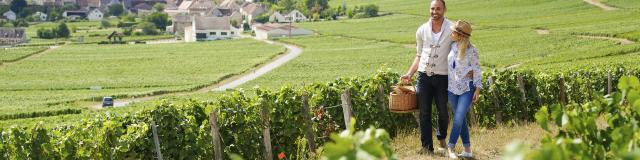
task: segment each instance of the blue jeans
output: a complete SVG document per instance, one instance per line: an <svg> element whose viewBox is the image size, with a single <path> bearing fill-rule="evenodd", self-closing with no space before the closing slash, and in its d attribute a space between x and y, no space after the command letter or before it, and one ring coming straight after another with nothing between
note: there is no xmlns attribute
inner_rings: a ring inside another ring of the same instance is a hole
<svg viewBox="0 0 640 160"><path fill-rule="evenodd" d="M420 130L421 134L420 136L423 149L424 148L433 151L434 147L432 139L433 135L432 112L433 102L435 102L436 109L438 113L438 126L436 132L436 136L438 140L445 140L446 138L449 121L449 117L447 105L447 93L448 79L447 75L435 75L429 76L422 72L418 72L417 92L417 96L419 111Z"/></svg>
<svg viewBox="0 0 640 160"><path fill-rule="evenodd" d="M459 137L462 139L463 145L465 147L470 147L470 142L469 129L466 116L471 106L473 95L476 89L472 82L469 83L470 91L466 92L461 95L457 95L452 93L453 92L448 92L448 98L452 106L452 110L454 114L453 123L452 129L450 134L448 148L455 148L455 145Z"/></svg>

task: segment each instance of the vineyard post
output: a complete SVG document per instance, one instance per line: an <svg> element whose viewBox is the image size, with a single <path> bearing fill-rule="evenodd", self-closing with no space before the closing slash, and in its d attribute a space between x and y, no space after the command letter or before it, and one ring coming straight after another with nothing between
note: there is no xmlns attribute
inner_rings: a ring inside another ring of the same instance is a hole
<svg viewBox="0 0 640 160"><path fill-rule="evenodd" d="M265 160L269 160L273 159L270 133L269 120L268 112L266 104L262 103L261 104L261 115L263 126L263 140L265 148L264 158Z"/></svg>
<svg viewBox="0 0 640 160"><path fill-rule="evenodd" d="M346 89L341 96L342 105L344 118L345 123L345 127L349 128L348 127L353 114L352 111L352 100L350 96L350 92L349 89Z"/></svg>
<svg viewBox="0 0 640 160"><path fill-rule="evenodd" d="M608 80L607 83L608 81L607 85L608 83L607 87L608 86L607 90L607 94L611 94L612 92L612 88L613 90L612 85L612 78L611 71L608 71L608 76L607 74L608 79L607 77Z"/></svg>
<svg viewBox="0 0 640 160"><path fill-rule="evenodd" d="M151 126L153 137L154 142L155 146L155 150L157 154L157 159L159 160L163 160L163 157L160 149L160 145L157 131L157 127L154 120L153 122L152 120L151 125Z"/></svg>
<svg viewBox="0 0 640 160"><path fill-rule="evenodd" d="M492 95L494 104L494 108L496 112L495 114L496 124L502 124L502 114L500 109L498 97L497 96L499 95L496 83L496 76L491 76L490 78L489 76L490 85L492 85L494 89L492 91Z"/></svg>
<svg viewBox="0 0 640 160"><path fill-rule="evenodd" d="M308 142L308 146L311 151L315 151L315 142L314 137L312 129L311 117L309 114L310 110L308 102L308 96L307 94L303 94L302 101L303 99L303 114L304 120L306 127L305 126L306 131L305 135Z"/></svg>
<svg viewBox="0 0 640 160"><path fill-rule="evenodd" d="M218 125L217 118L217 111L214 109L210 114L210 115L211 135L213 140L214 154L214 160L222 160L223 152L222 154L221 137L219 131L220 129Z"/></svg>
<svg viewBox="0 0 640 160"><path fill-rule="evenodd" d="M587 85L586 83L587 87L586 88L588 92L588 99L592 99L592 91L590 79L590 74L588 73L586 73L586 81Z"/></svg>
<svg viewBox="0 0 640 160"><path fill-rule="evenodd" d="M517 77L517 81L518 87L522 95L521 98L521 102L522 100L523 105L525 105L525 111L524 115L526 116L530 115L529 112L529 105L525 103L527 102L526 95L526 91L524 82L523 77L523 76L519 74ZM527 120L527 118L523 118L526 120Z"/></svg>
<svg viewBox="0 0 640 160"><path fill-rule="evenodd" d="M562 106L566 105L566 94L565 96L566 91L565 86L565 82L564 77L560 77L559 80L559 84L560 94L559 92L560 103Z"/></svg>
<svg viewBox="0 0 640 160"><path fill-rule="evenodd" d="M384 91L384 87L381 83L378 87L378 93L377 91L379 104L382 110L385 110L387 105L385 102L386 102L385 97L386 93Z"/></svg>

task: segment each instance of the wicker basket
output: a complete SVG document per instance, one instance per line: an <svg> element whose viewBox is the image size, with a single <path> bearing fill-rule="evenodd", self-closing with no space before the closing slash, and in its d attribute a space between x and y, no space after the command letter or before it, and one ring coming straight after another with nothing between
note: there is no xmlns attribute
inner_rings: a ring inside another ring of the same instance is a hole
<svg viewBox="0 0 640 160"><path fill-rule="evenodd" d="M398 113L408 113L416 111L418 107L417 106L417 99L415 86L411 85L405 85L399 84L401 85L393 86L394 90L390 93L389 104L389 108L391 112Z"/></svg>

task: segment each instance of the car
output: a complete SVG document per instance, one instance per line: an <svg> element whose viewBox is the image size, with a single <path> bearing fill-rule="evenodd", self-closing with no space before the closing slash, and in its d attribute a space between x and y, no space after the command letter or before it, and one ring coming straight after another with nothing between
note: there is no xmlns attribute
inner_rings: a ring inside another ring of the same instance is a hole
<svg viewBox="0 0 640 160"><path fill-rule="evenodd" d="M113 98L111 97L103 97L102 103L102 107L112 107L114 104Z"/></svg>

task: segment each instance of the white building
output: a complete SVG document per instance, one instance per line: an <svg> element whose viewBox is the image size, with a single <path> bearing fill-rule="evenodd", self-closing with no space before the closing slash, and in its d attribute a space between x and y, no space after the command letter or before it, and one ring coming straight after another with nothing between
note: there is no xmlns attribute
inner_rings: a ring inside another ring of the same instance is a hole
<svg viewBox="0 0 640 160"><path fill-rule="evenodd" d="M282 37L294 36L309 35L313 34L313 32L312 31L285 24L276 24L272 23L270 24L262 24L254 26L254 29L256 36L257 39L268 39Z"/></svg>
<svg viewBox="0 0 640 160"><path fill-rule="evenodd" d="M259 4L253 3L245 3L240 10L240 11L245 18L246 22L252 25L256 17L266 12L267 11L265 6Z"/></svg>
<svg viewBox="0 0 640 160"><path fill-rule="evenodd" d="M47 15L47 14L41 12L37 12L32 15L35 20L42 21L46 21L48 16Z"/></svg>
<svg viewBox="0 0 640 160"><path fill-rule="evenodd" d="M269 22L271 22L282 23L287 22L287 21L283 15L278 12L274 12L269 18Z"/></svg>
<svg viewBox="0 0 640 160"><path fill-rule="evenodd" d="M289 18L293 20L293 22L299 22L306 21L309 19L306 16L299 11L298 10L294 10L292 11L284 17L291 17Z"/></svg>
<svg viewBox="0 0 640 160"><path fill-rule="evenodd" d="M4 13L3 12L3 17L4 17L9 20L16 20L17 16L15 12L14 14L14 12L10 10L8 11Z"/></svg>
<svg viewBox="0 0 640 160"><path fill-rule="evenodd" d="M185 28L185 41L190 42L202 40L214 40L227 39L237 37L240 33L239 34L240 29L233 27L230 22L229 17L203 16L193 16L192 23L191 27Z"/></svg>
<svg viewBox="0 0 640 160"><path fill-rule="evenodd" d="M298 10L294 10L289 13L284 15L278 12L274 12L271 16L270 15L269 22L284 23L289 23L290 21L297 22L307 21L307 17L299 11Z"/></svg>
<svg viewBox="0 0 640 160"><path fill-rule="evenodd" d="M94 9L90 11L89 12L87 15L87 19L93 21L102 20L104 15L101 11L97 9Z"/></svg>

